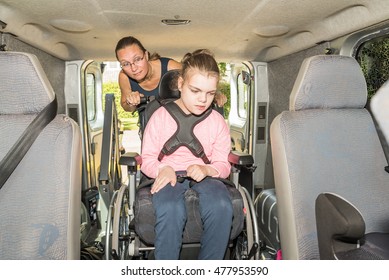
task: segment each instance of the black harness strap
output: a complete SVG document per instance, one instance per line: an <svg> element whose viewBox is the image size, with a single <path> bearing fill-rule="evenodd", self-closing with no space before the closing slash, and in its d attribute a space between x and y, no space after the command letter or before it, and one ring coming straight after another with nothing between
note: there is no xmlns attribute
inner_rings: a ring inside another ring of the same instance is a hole
<svg viewBox="0 0 389 280"><path fill-rule="evenodd" d="M53 120L57 113L57 100L55 97L54 100L47 105L34 119L25 130L14 145L12 147L5 156L0 163L0 190L12 173L34 142L44 127Z"/></svg>
<svg viewBox="0 0 389 280"><path fill-rule="evenodd" d="M184 113L181 109L176 103L172 101L167 103L163 105L177 123L177 131L173 135L164 145L159 155L158 159L160 162L165 155L169 155L175 152L179 147L184 146L188 148L195 156L202 159L204 163L209 164L210 162L205 153L202 145L196 136L194 135L193 130L196 125L205 119L210 115L212 111L211 107L201 115L198 116L190 114L188 115Z"/></svg>

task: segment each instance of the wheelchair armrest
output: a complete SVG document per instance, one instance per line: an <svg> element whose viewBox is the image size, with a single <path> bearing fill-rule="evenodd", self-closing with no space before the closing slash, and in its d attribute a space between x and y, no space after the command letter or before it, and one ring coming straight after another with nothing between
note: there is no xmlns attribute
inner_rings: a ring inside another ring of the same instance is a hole
<svg viewBox="0 0 389 280"><path fill-rule="evenodd" d="M338 195L329 193L322 193L316 198L315 208L317 232L319 247L320 259L335 259L338 252L343 252L355 249L358 245L359 240L365 236L365 223L361 214L353 205Z"/></svg>
<svg viewBox="0 0 389 280"><path fill-rule="evenodd" d="M121 165L126 165L129 167L136 167L142 163L142 159L140 155L138 153L134 152L128 152L120 156L119 163Z"/></svg>
<svg viewBox="0 0 389 280"><path fill-rule="evenodd" d="M233 165L238 166L249 166L253 165L254 161L252 155L246 153L235 151L231 151L228 157L228 161Z"/></svg>

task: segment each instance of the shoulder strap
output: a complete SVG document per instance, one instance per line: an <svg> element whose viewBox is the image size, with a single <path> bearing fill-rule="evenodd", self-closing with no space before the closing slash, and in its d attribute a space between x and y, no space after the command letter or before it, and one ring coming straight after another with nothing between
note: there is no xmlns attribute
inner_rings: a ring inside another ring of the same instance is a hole
<svg viewBox="0 0 389 280"><path fill-rule="evenodd" d="M161 78L168 70L168 64L171 59L170 58L162 57L160 58L161 66Z"/></svg>
<svg viewBox="0 0 389 280"><path fill-rule="evenodd" d="M372 115L371 113L373 121L376 128L377 133L386 159L388 165L384 167L384 170L389 173L389 146L381 129L373 113Z"/></svg>
<svg viewBox="0 0 389 280"><path fill-rule="evenodd" d="M0 163L0 190L29 149L44 127L53 120L57 113L57 101L55 97L54 100L47 105L34 119L25 130Z"/></svg>
<svg viewBox="0 0 389 280"><path fill-rule="evenodd" d="M188 148L195 156L200 158L207 164L211 163L205 154L205 153L202 145L196 136L194 135L193 130L195 126L209 116L213 109L210 108L200 116L192 115L193 114L186 115L179 107L176 103L172 101L167 103L163 105L166 109L171 115L177 123L177 131L173 135L164 145L159 155L158 159L160 162L165 155L169 155L175 152L179 147L184 146Z"/></svg>

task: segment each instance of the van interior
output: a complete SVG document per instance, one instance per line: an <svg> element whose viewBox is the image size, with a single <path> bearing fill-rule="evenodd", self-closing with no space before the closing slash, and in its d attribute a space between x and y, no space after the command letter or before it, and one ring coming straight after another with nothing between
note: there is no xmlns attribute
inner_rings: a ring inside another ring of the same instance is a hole
<svg viewBox="0 0 389 280"><path fill-rule="evenodd" d="M244 215L237 226L239 231L229 244L225 259L250 260L389 259L389 169L388 126L389 32L389 2L385 0L274 1L262 0L230 1L221 0L119 1L97 0L72 1L66 0L0 0L0 160L0 172L4 182L0 190L0 203L6 209L0 213L0 259L153 259L154 243L139 235L136 206L140 197L149 204L149 193L139 193L141 156L141 144L137 123L139 116L124 111L120 104L120 90L117 85L120 68L115 52L116 43L123 37L133 36L140 40L148 51L180 61L186 53L205 48L213 52L222 72L220 91L228 97L223 113L231 134L231 174L229 180L235 188L230 196L238 198L237 207L244 208ZM32 127L36 137L20 137L29 125L53 100L56 104L55 113L44 128ZM197 259L199 241L195 238L183 246L181 259ZM187 203L197 203L196 194L188 194ZM136 118L131 129L124 129L129 118ZM146 227L153 229L152 218L146 214ZM19 160L20 150L12 150L16 146L27 147ZM17 163L11 171L9 162Z"/></svg>

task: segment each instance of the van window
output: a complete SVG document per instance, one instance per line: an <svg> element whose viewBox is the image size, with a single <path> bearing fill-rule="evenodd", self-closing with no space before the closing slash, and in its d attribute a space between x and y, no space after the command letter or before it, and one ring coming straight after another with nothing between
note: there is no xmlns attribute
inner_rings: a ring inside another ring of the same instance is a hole
<svg viewBox="0 0 389 280"><path fill-rule="evenodd" d="M239 73L237 77L238 80L237 85L237 90L238 90L237 94L238 102L238 116L241 118L246 119L247 115L247 105L249 92L249 88L247 84L244 83L244 80L243 73Z"/></svg>
<svg viewBox="0 0 389 280"><path fill-rule="evenodd" d="M367 83L368 93L369 100L376 92L380 88L383 83L389 79L389 37L380 37L366 42L359 47L357 54L357 60L361 66Z"/></svg>
<svg viewBox="0 0 389 280"><path fill-rule="evenodd" d="M92 74L88 73L86 76L86 101L87 111L88 121L92 121L95 119L96 115L96 104L95 95L96 97L95 90L95 86L96 88L95 81L95 76Z"/></svg>

